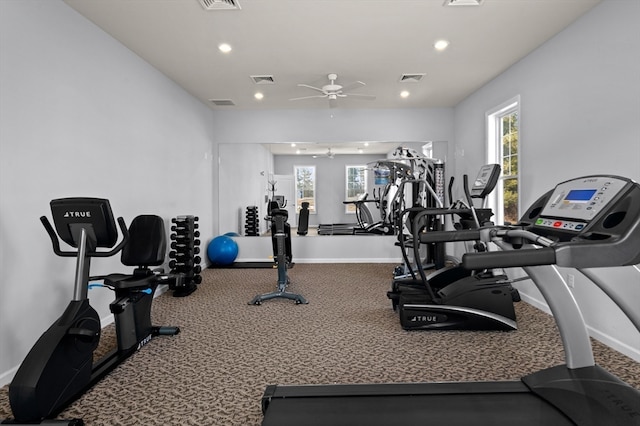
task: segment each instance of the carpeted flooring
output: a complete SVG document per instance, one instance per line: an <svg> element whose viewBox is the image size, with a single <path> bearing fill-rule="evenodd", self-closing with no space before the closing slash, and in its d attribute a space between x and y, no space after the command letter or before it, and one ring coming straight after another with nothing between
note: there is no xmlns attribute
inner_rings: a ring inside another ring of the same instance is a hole
<svg viewBox="0 0 640 426"><path fill-rule="evenodd" d="M178 336L156 338L120 366L61 414L61 418L82 417L88 425L259 425L261 421L260 400L265 387L270 384L376 383L430 381L513 380L533 371L563 363L563 352L555 324L551 317L523 302L516 304L519 330L514 332L404 332L387 298L393 264L298 264L290 271L291 291L300 293L309 300L309 305L295 305L292 301L275 299L258 306L246 305L255 294L273 291L278 272L268 269L208 269L203 272L203 281L196 292L185 298L173 298L169 292L156 299L153 310L154 323L161 325L179 325L182 331ZM596 360L603 366L635 387L640 387L640 364L594 341ZM11 415L5 386L0 392L0 419ZM105 329L102 346L110 346L113 341L112 327Z"/></svg>

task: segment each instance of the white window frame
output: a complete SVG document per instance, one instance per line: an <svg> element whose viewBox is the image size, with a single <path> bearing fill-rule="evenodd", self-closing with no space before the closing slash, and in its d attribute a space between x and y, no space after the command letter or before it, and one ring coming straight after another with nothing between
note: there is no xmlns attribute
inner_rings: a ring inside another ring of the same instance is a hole
<svg viewBox="0 0 640 426"><path fill-rule="evenodd" d="M349 197L349 169L357 168L358 169L363 169L364 173L363 175L364 183L363 194L368 192L368 173L366 165L345 165L345 201L355 201L361 196L353 197ZM356 214L355 204L345 204L345 214Z"/></svg>
<svg viewBox="0 0 640 426"><path fill-rule="evenodd" d="M508 100L494 108L486 112L486 129L487 163L497 163L502 167L503 163L502 142L500 127L501 119L505 116L516 112L518 116L518 146L517 150L518 160L518 174L505 176L509 179L514 178L518 179L518 198L517 202L518 214L522 213L521 204L521 181L520 176L522 175L521 146L521 106L520 95ZM504 224L504 184L505 174L503 169L495 189L487 198L487 203L492 209L494 213L494 221L498 224Z"/></svg>
<svg viewBox="0 0 640 426"><path fill-rule="evenodd" d="M295 212L298 214L301 208L302 198L306 199L309 197L299 197L300 193L298 182L298 169L313 169L312 174L313 196L313 203L310 203L309 210L309 214L316 214L317 210L317 189L316 180L317 182L316 165L294 165L294 175L295 197Z"/></svg>

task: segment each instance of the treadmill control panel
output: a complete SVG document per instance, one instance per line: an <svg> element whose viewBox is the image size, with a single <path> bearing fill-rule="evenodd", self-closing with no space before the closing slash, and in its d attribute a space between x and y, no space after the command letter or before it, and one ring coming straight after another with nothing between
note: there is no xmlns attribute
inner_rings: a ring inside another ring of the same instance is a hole
<svg viewBox="0 0 640 426"><path fill-rule="evenodd" d="M589 222L608 205L625 186L627 182L611 176L590 176L565 182L557 185L535 224L537 226L573 231L581 231L585 226Z"/></svg>

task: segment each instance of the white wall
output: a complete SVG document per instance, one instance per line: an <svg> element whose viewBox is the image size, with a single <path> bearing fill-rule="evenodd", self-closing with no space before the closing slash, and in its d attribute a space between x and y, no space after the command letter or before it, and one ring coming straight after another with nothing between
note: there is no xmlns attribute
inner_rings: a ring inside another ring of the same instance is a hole
<svg viewBox="0 0 640 426"><path fill-rule="evenodd" d="M167 222L176 215L194 214L199 216L203 236L211 235L213 196L211 142L213 132L211 111L130 51L60 1L4 1L0 3L0 266L0 384L6 383L35 340L62 312L72 295L74 274L73 259L55 257L46 233L37 218L50 214L48 202L57 197L86 196L109 198L116 216L123 216L128 223L138 214L159 214ZM91 290L92 303L103 318L109 316L108 305L113 295L106 290ZM131 270L120 265L118 257L93 260L94 274Z"/></svg>
<svg viewBox="0 0 640 426"><path fill-rule="evenodd" d="M266 215L266 209L265 196L268 196L268 181L274 172L273 157L270 152L261 145L255 144L222 144L218 146L219 162L218 179L214 184L218 186L220 198L217 217L218 221L219 233L235 232L245 236L245 219L246 207L256 205L259 209L259 225L262 233L267 230L263 219Z"/></svg>
<svg viewBox="0 0 640 426"><path fill-rule="evenodd" d="M472 173L485 161L485 112L517 95L521 95L520 158L521 205L525 208L558 182L577 176L602 173L622 175L640 182L640 54L640 2L623 0L605 0L572 25L455 107L455 128L457 153L464 149L464 158L457 157L457 174ZM586 320L595 336L640 361L640 338L628 320L617 312L595 287L577 273L575 295L585 306L600 307L586 312ZM544 303L540 294L530 284L521 288L535 303ZM609 281L614 284L620 279L614 270L610 270Z"/></svg>

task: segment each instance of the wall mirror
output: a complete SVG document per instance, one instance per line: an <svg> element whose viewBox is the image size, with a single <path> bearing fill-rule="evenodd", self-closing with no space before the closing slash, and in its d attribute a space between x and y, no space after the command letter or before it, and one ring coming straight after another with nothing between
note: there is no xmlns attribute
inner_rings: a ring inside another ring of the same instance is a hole
<svg viewBox="0 0 640 426"><path fill-rule="evenodd" d="M362 176L358 176L358 168L385 157L399 146L408 147L421 153L426 141L408 142L397 141L371 142L359 142L323 143L296 142L261 144L219 144L219 233L235 232L245 236L247 208L257 207L260 235L268 230L264 218L267 213L267 201L275 195L284 197L289 215L289 222L293 228L297 226L296 202L313 200L313 208L309 217L309 228L315 228L320 224L355 223L355 214L343 202L349 197L359 196L362 190ZM302 176L313 179L313 188L296 186L296 170L299 182ZM440 151L433 154L446 156L446 141ZM368 182L373 181L373 174L366 176ZM369 193L368 198L374 197L374 193ZM369 184L368 191L375 190ZM375 220L376 209L372 208Z"/></svg>

